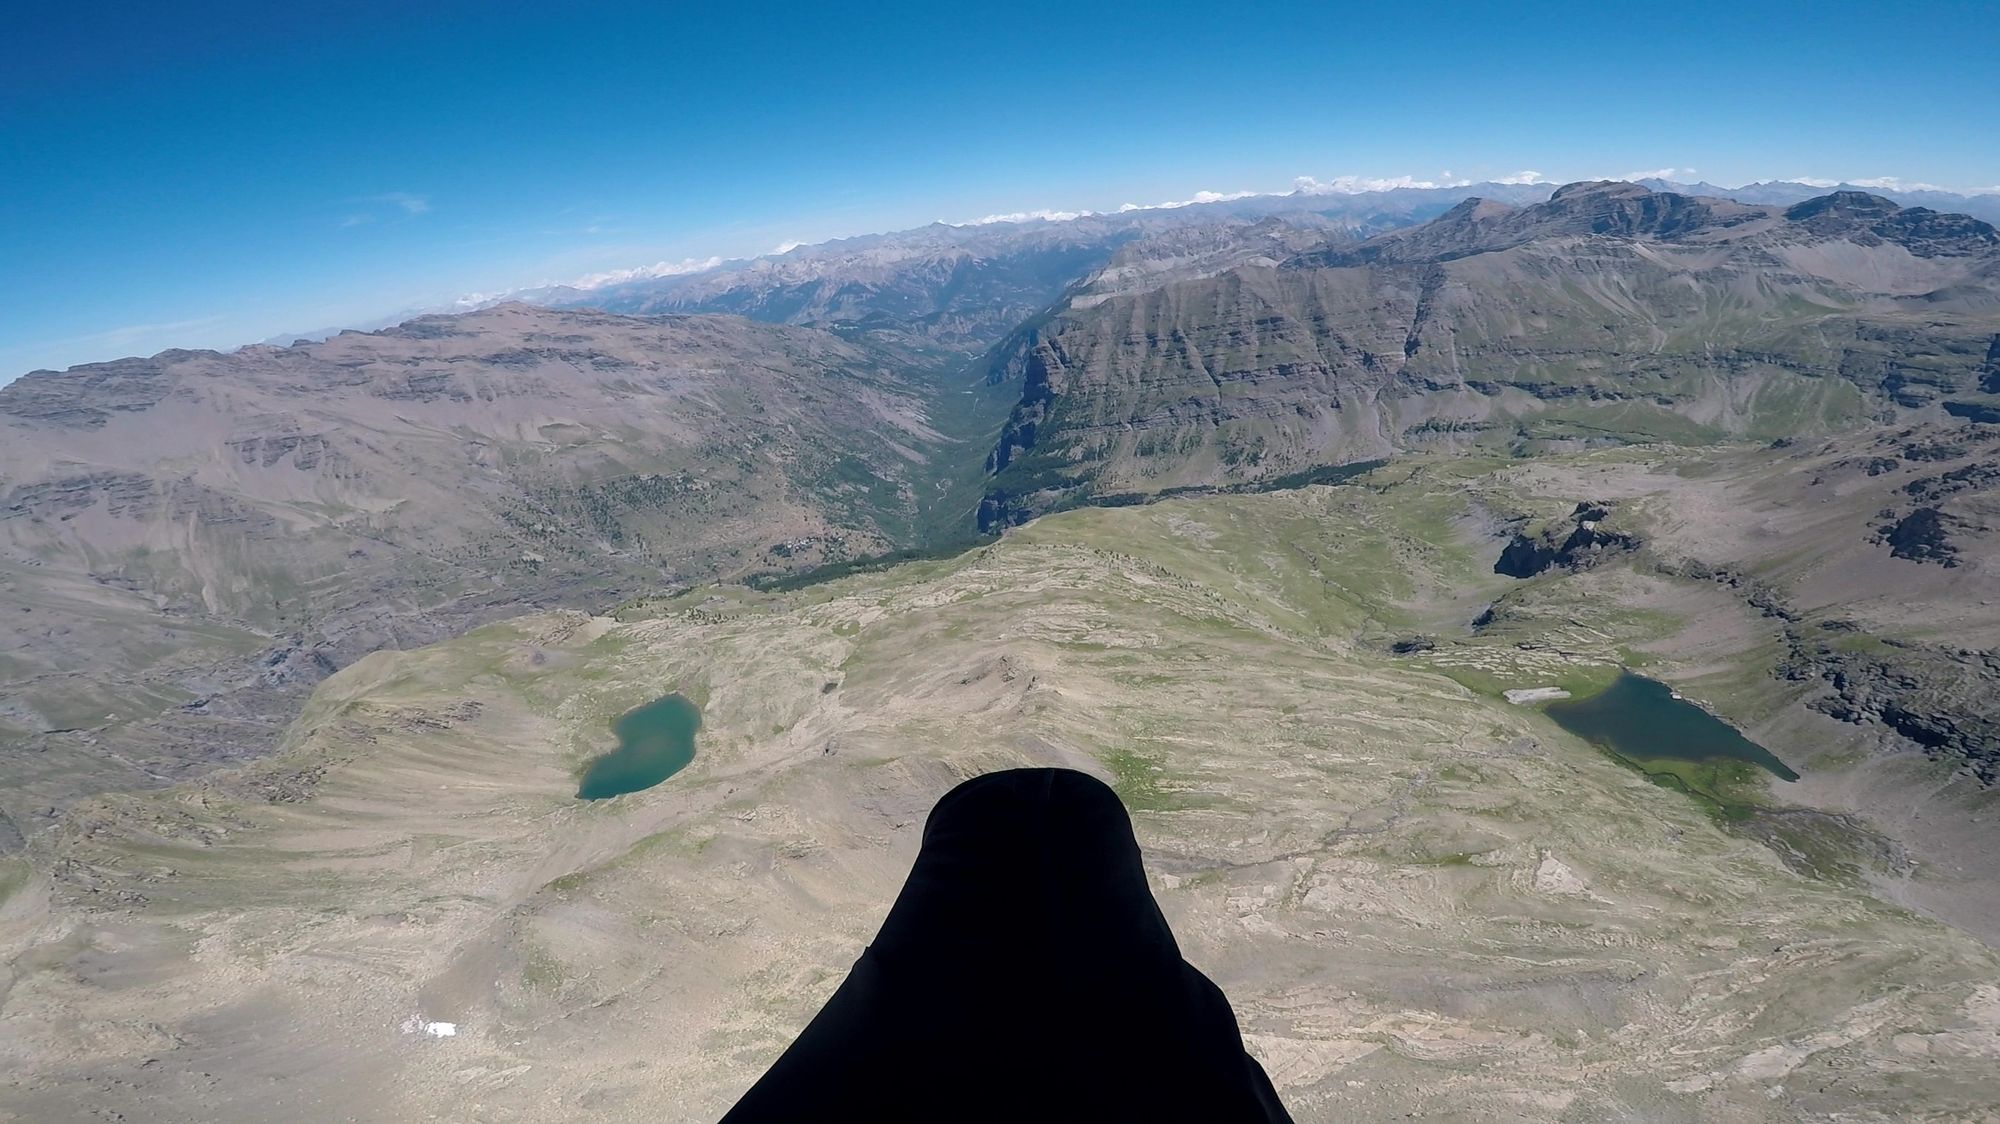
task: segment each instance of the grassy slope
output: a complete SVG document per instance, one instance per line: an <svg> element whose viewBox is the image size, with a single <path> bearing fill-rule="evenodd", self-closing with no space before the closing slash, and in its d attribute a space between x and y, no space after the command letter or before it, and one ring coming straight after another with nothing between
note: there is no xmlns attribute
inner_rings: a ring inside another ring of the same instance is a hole
<svg viewBox="0 0 2000 1124"><path fill-rule="evenodd" d="M1843 1111L1865 1120L1969 1113L2000 1098L2000 961L1966 936L1881 904L1845 882L1798 875L1705 810L1491 696L1501 687L1587 677L1659 644L1701 607L1632 570L1602 575L1601 596L1568 607L1552 582L1522 585L1513 619L1542 614L1544 647L1523 650L1504 630L1404 660L1385 641L1415 631L1446 635L1508 586L1458 521L1485 492L1541 496L1492 464L1464 460L1396 469L1369 485L1070 512L1025 527L995 546L787 593L701 592L645 605L625 623L550 614L484 628L445 645L366 658L322 686L278 757L190 789L101 801L70 824L51 917L1 912L18 955L0 1055L19 1077L0 1105L40 1119L91 1105L229 1120L267 1118L273 1098L312 1115L474 1114L481 1120L714 1119L832 990L901 883L929 803L962 776L1015 764L1071 764L1113 779L1132 804L1157 890L1188 956L1225 987L1299 1120L1370 1119L1416 1111L1449 1119L1786 1119ZM658 789L593 805L570 800L569 771L607 744L610 718L669 689L701 700L705 724L694 765ZM452 1040L397 1034L410 1014L460 1023ZM1783 700L1740 697L1747 718Z"/></svg>

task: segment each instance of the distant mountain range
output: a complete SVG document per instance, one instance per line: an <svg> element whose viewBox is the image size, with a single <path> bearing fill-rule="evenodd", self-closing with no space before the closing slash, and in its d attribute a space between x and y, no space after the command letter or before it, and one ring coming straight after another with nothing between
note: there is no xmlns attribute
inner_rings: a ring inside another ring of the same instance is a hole
<svg viewBox="0 0 2000 1124"><path fill-rule="evenodd" d="M347 327L366 331L387 327L420 315L450 314L512 301L560 307L592 307L614 312L731 312L763 320L839 330L889 331L916 345L968 358L996 342L1023 319L1048 306L1077 278L1102 268L1123 245L1192 230L1239 229L1273 223L1321 237L1340 235L1361 238L1428 221L1471 197L1513 205L1544 201L1560 186L1552 182L1485 183L1343 191L1312 187L1279 193L1053 218L1039 217L960 224L937 223L901 231L857 236L650 277L519 289L496 295L467 297L453 305L411 309ZM1654 191L1729 199L1745 203L1787 205L1838 191L1868 191L1891 201L2000 222L2000 194L1962 194L1931 189L1901 190L1777 181L1733 187L1645 178L1638 183ZM277 334L263 342L277 345L332 336L339 327Z"/></svg>
<svg viewBox="0 0 2000 1124"><path fill-rule="evenodd" d="M727 312L769 321L838 330L883 332L942 353L970 357L999 340L1023 319L1048 306L1071 282L1105 265L1123 245L1181 230L1245 228L1273 222L1321 237L1359 238L1429 220L1474 192L1512 203L1546 198L1551 185L1487 184L1435 189L1404 188L1348 193L1296 192L1048 219L946 224L851 237L659 276L593 284L541 286L464 299L453 306L413 309L358 328L385 327L417 315L459 312L511 301L561 307L590 307L619 312ZM267 344L329 336L333 329L275 335Z"/></svg>
<svg viewBox="0 0 2000 1124"><path fill-rule="evenodd" d="M1161 271L1166 255L1210 253L1212 263L1255 252L1259 243L1279 258L1310 243L1361 239L1430 221L1470 198L1514 206L1545 201L1559 187L1556 183L1486 183L1348 192L1309 190L1055 219L1039 218L960 225L937 223L909 230L844 239L668 276L581 288L558 286L513 293L504 298L561 307L594 307L617 312L729 312L763 320L851 332L887 333L902 343L969 360L1055 301L1078 279L1104 269L1126 246L1137 246L1124 274L1128 282ZM1964 195L1933 190L1896 191L1772 181L1733 188L1648 179L1640 185L1657 192L1728 199L1747 204L1787 205L1830 194L1865 191L1896 203L2000 222L2000 195ZM1152 259L1150 266L1132 264L1134 255Z"/></svg>
<svg viewBox="0 0 2000 1124"><path fill-rule="evenodd" d="M1070 284L1103 268L1127 245L1150 243L1155 254L1177 240L1255 241L1259 231L1288 230L1298 245L1345 239L1355 240L1430 219L1463 197L1456 191L1400 190L1349 195L1288 195L1080 216L1062 221L1039 219L960 225L936 224L905 231L838 240L684 274L583 289L559 287L514 294L508 298L563 307L586 306L621 312L726 312L764 320L843 331L888 334L903 343L965 358L978 354L1060 297ZM1506 199L1531 200L1536 190L1494 185Z"/></svg>
<svg viewBox="0 0 2000 1124"><path fill-rule="evenodd" d="M1811 184L1793 181L1773 181L1753 183L1735 187L1724 187L1704 182L1688 183L1652 178L1635 181L1651 190L1730 199L1745 203L1787 205L1837 192L1865 192L1889 199L1901 205L1969 215L2000 224L2000 193L1961 193L1928 187L1918 188L1888 187L1878 184L1827 183Z"/></svg>

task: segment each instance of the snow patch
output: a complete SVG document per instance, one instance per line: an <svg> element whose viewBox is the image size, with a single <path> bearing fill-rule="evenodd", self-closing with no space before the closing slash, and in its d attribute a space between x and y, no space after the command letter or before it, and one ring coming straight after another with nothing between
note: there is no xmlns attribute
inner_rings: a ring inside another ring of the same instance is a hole
<svg viewBox="0 0 2000 1124"><path fill-rule="evenodd" d="M399 1029L406 1034L422 1034L429 1037L440 1038L455 1037L458 1033L458 1024L451 1022L426 1020L422 1015L413 1015L402 1022Z"/></svg>

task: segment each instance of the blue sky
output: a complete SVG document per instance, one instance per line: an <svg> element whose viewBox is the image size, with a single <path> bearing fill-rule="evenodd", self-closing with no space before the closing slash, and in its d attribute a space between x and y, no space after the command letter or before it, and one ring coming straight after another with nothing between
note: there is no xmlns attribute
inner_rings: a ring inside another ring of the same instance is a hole
<svg viewBox="0 0 2000 1124"><path fill-rule="evenodd" d="M1187 197L1197 190L1282 190L1301 175L1484 179L1532 168L1557 181L1673 166L1720 184L1784 177L1897 177L1960 189L2000 186L1999 15L1991 4L1370 4L1118 4L916 5L459 2L30 3L10 15L8 64L0 69L0 381L30 369L354 323L455 297L660 261L757 254L777 244L1039 208L1101 208Z"/></svg>

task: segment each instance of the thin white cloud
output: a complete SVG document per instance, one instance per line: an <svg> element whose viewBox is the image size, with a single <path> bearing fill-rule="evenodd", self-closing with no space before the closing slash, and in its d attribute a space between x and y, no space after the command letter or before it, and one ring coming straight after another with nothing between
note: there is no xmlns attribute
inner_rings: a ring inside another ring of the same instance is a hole
<svg viewBox="0 0 2000 1124"><path fill-rule="evenodd" d="M412 216L424 214L431 210L431 204L428 196L407 192L388 192L366 198L362 201L381 203L397 207L407 214Z"/></svg>
<svg viewBox="0 0 2000 1124"><path fill-rule="evenodd" d="M677 262L662 261L651 265L589 274L569 282L569 287L588 290L623 283L696 273L717 267L724 261L720 256L714 256L704 259L687 259Z"/></svg>
<svg viewBox="0 0 2000 1124"><path fill-rule="evenodd" d="M1530 185L1547 182L1542 172L1534 170L1521 170L1508 175L1496 177L1490 182L1505 185Z"/></svg>
<svg viewBox="0 0 2000 1124"><path fill-rule="evenodd" d="M557 288L592 290L618 284L692 274L719 267L726 260L718 255L702 259L687 258L677 262L662 261L651 265L586 274L565 282L544 279L534 284L519 286L488 292L471 292L453 299L449 304L423 311L472 311L513 299L535 300L544 291Z"/></svg>
<svg viewBox="0 0 2000 1124"><path fill-rule="evenodd" d="M1028 211L992 214L962 223L946 223L955 226L973 226L1003 223L1021 223L1033 221L1066 222L1094 215L1095 211L1083 210L1070 211L1047 209L1037 209Z"/></svg>
<svg viewBox="0 0 2000 1124"><path fill-rule="evenodd" d="M1889 177L1875 177L1854 181L1856 186L1895 191L1950 191L1951 189L1934 184L1918 181L1906 181L1894 176Z"/></svg>
<svg viewBox="0 0 2000 1124"><path fill-rule="evenodd" d="M88 344L121 347L155 336L197 330L222 324L228 317L218 314L204 317L175 321L129 325L66 340L56 341L42 346L55 346Z"/></svg>
<svg viewBox="0 0 2000 1124"><path fill-rule="evenodd" d="M0 386L11 380L19 370L14 368L16 355L24 362L90 362L130 354L150 354L163 348L185 344L187 335L218 327L228 321L228 315L217 315L167 322L133 324L78 336L0 348L9 369L0 373ZM82 352L82 357L72 360L60 357L65 352Z"/></svg>
<svg viewBox="0 0 2000 1124"><path fill-rule="evenodd" d="M1691 182L1698 174L1695 168L1685 168L1666 167L1649 170L1626 172L1610 178L1630 182L1651 179L1681 182Z"/></svg>
<svg viewBox="0 0 2000 1124"><path fill-rule="evenodd" d="M1357 194L1404 189L1431 189L1466 186L1470 181L1443 181L1421 180L1409 175L1390 177L1369 177L1343 174L1323 181L1311 176L1299 176L1292 182L1295 193L1307 195Z"/></svg>
<svg viewBox="0 0 2000 1124"><path fill-rule="evenodd" d="M1920 181L1912 181L1893 176L1842 178L1807 176L1788 176L1783 180L1818 188L1834 188L1844 185L1868 189L1896 192L1939 192L1967 196L2000 194L2000 185L1981 187L1952 187Z"/></svg>
<svg viewBox="0 0 2000 1124"><path fill-rule="evenodd" d="M767 253L771 256L781 256L803 245L802 241L794 240L788 240L778 244Z"/></svg>
<svg viewBox="0 0 2000 1124"><path fill-rule="evenodd" d="M1793 182L1802 183L1812 187L1829 188L1845 185L1857 187L1900 192L1925 191L1951 192L1955 189L1918 181L1906 181L1896 176L1887 176L1841 179L1802 176L1792 178Z"/></svg>
<svg viewBox="0 0 2000 1124"><path fill-rule="evenodd" d="M341 228L351 228L372 223L384 217L395 217L399 214L407 219L423 215L433 210L428 195L399 191L347 198L344 203L350 206L362 208L343 217L339 223Z"/></svg>
<svg viewBox="0 0 2000 1124"><path fill-rule="evenodd" d="M1224 193L1207 190L1197 192L1188 199L1146 204L1127 203L1120 206L1119 213L1143 210L1157 210L1176 209L1194 205L1227 202L1269 194L1252 191L1241 191Z"/></svg>

